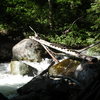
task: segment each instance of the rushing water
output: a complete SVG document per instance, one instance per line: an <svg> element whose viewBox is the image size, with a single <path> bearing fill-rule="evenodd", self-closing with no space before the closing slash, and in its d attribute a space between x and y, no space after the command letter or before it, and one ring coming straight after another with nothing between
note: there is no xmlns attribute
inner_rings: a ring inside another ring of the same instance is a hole
<svg viewBox="0 0 100 100"><path fill-rule="evenodd" d="M8 70L9 64L10 63L1 63L0 66L0 93L1 93L9 98L11 98L13 96L17 95L16 90L18 88L22 86L26 83L32 79L32 77L17 75L11 75L9 72L9 68Z"/></svg>
<svg viewBox="0 0 100 100"><path fill-rule="evenodd" d="M16 75L11 75L10 72L10 64L8 63L0 63L0 93L1 93L9 98L13 97L13 96L17 95L16 89L17 89L25 84L30 81L33 77L26 76ZM39 72L39 73L48 67L50 63L49 60L50 59L45 59L44 61L43 59L41 63L35 63L37 62L32 63L26 62L24 63L27 63L32 66L36 67L37 65Z"/></svg>
<svg viewBox="0 0 100 100"><path fill-rule="evenodd" d="M10 72L10 64L8 63L0 63L0 93L1 93L9 98L13 98L12 97L17 95L17 90L16 92L17 89L25 84L30 81L33 77L26 76L16 75L11 75ZM50 60L48 59L43 59L42 62L38 63L34 62L34 63L27 62L25 61L22 63L27 63L29 65L37 68L39 72L38 73L38 74L47 68L50 64ZM100 55L98 58L100 59Z"/></svg>

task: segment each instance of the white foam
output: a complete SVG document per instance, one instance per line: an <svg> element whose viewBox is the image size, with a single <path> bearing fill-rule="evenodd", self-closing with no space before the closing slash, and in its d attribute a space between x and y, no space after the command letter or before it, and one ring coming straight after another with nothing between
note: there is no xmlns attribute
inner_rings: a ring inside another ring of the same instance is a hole
<svg viewBox="0 0 100 100"><path fill-rule="evenodd" d="M32 62L26 61L22 61L22 63L24 63L38 70L38 74L42 72L43 70L47 69L50 64L49 61L49 59L42 59L42 61L37 63L38 62Z"/></svg>
<svg viewBox="0 0 100 100"><path fill-rule="evenodd" d="M17 89L22 86L26 83L30 81L33 77L24 76L18 75L13 75L5 74L1 75L0 73L0 93L4 94L4 95L9 97L10 96L16 94L16 89Z"/></svg>
<svg viewBox="0 0 100 100"><path fill-rule="evenodd" d="M9 68L9 63L1 63L0 66L0 93L1 93L9 98L10 98L15 95L17 94L16 89L17 89L25 84L30 81L33 77L25 76L17 75L13 75L9 74L10 69ZM38 63L36 62L32 62L24 61L24 62L29 64L31 66L38 68L39 72L39 73L44 70L49 66L49 59L43 59L42 62Z"/></svg>

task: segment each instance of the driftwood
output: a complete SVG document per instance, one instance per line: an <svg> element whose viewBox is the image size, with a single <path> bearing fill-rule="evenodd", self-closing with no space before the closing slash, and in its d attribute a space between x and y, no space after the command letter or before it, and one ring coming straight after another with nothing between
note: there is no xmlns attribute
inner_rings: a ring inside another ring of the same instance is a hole
<svg viewBox="0 0 100 100"><path fill-rule="evenodd" d="M55 64L56 63L60 62L54 57L54 53L46 46L43 44L41 44L43 47L48 53L52 58L54 62L55 60ZM30 26L28 27L34 32L36 39L38 36L39 38L38 33L36 33L36 31Z"/></svg>
<svg viewBox="0 0 100 100"><path fill-rule="evenodd" d="M74 21L73 22L69 28L70 29L67 29L63 32L61 32L65 34L69 32L70 32L71 29L76 22L84 16L80 16L82 17L79 17Z"/></svg>
<svg viewBox="0 0 100 100"><path fill-rule="evenodd" d="M52 58L55 62L56 63L60 62L54 57L54 56L52 51L46 46L42 44L41 44L48 53Z"/></svg>
<svg viewBox="0 0 100 100"><path fill-rule="evenodd" d="M81 53L74 50L68 49L64 47L60 46L60 47L56 45L53 43L48 42L42 39L39 38L41 37L29 36L30 39L33 39L38 42L42 44L57 50L66 54L68 57L73 58L79 58L80 60L84 60L92 62L96 62L99 60L95 57L89 56L83 54L79 54Z"/></svg>

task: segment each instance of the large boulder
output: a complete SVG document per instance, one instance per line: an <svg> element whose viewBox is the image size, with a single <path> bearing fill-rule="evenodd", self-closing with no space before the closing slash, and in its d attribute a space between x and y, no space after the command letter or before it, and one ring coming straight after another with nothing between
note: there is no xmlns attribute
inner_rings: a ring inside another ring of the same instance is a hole
<svg viewBox="0 0 100 100"><path fill-rule="evenodd" d="M16 44L12 49L13 59L16 60L26 60L36 62L40 62L42 59L42 54L44 54L43 51L43 47L37 42L31 39L23 39L23 40Z"/></svg>
<svg viewBox="0 0 100 100"><path fill-rule="evenodd" d="M12 100L73 100L75 99L71 99L78 94L79 90L79 89L76 88L75 90L75 85L72 85L68 84L68 80L67 80L63 78L59 78L59 79L51 77L46 76L42 76L38 75L40 76L35 77L29 82L23 86L18 89L17 88L17 92L19 95L11 99Z"/></svg>
<svg viewBox="0 0 100 100"><path fill-rule="evenodd" d="M17 43L25 37L20 37L20 36L16 34L16 36L11 35L10 33L0 33L0 62L6 62L11 61L12 57L12 47ZM6 32L6 30L4 31ZM13 33L12 32L12 34L13 34Z"/></svg>
<svg viewBox="0 0 100 100"><path fill-rule="evenodd" d="M100 74L100 59L99 61L95 63L89 62L83 62L78 66L77 67L75 71L75 76L78 81L84 86L86 86L90 83L94 81L95 79L99 78Z"/></svg>
<svg viewBox="0 0 100 100"><path fill-rule="evenodd" d="M76 67L81 63L78 61L69 59L65 59L60 62L54 65L49 68L49 74L54 76L61 75L74 76L74 74Z"/></svg>

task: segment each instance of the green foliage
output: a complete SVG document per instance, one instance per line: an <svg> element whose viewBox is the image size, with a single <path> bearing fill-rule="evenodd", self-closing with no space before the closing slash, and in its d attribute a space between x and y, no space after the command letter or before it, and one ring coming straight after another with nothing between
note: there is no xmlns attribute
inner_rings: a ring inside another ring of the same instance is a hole
<svg viewBox="0 0 100 100"><path fill-rule="evenodd" d="M0 30L2 30L6 29L6 25L0 24Z"/></svg>
<svg viewBox="0 0 100 100"><path fill-rule="evenodd" d="M88 49L87 54L90 56L99 56L100 54L100 44L98 45Z"/></svg>
<svg viewBox="0 0 100 100"><path fill-rule="evenodd" d="M7 6L6 12L9 18L13 18L10 20L10 24L13 28L13 24L15 27L22 27L22 28L26 26L27 26L27 23L28 25L30 21L32 21L33 16L35 13L35 11L37 8L33 2L26 0L16 0L14 1L8 0L8 5L10 6ZM34 17L35 19L35 16Z"/></svg>
<svg viewBox="0 0 100 100"><path fill-rule="evenodd" d="M33 34L29 28L29 26L30 26L44 38L52 42L55 42L65 44L69 46L84 46L89 45L100 39L100 0L50 0L51 2L50 6L48 0L1 0L0 5L0 12L1 10L0 18L0 30L2 29L17 30L19 33L19 29L23 34L24 31L26 37ZM68 30L70 31L65 34L63 32L67 30L70 29ZM50 25L52 25L52 29L51 31ZM51 9L50 7L51 5ZM50 20L51 18L51 22Z"/></svg>
<svg viewBox="0 0 100 100"><path fill-rule="evenodd" d="M89 17L93 23L94 24L90 27L94 30L96 30L100 29L100 0L95 0L95 2L93 3L91 3L91 8L86 11L90 14Z"/></svg>
<svg viewBox="0 0 100 100"><path fill-rule="evenodd" d="M69 35L66 36L65 34L60 36L59 35L55 35L55 36L50 35L47 37L49 41L59 43L64 44L71 47L84 45L85 46L86 45L85 40L82 40L81 37L78 37L72 36L72 32L70 32Z"/></svg>

